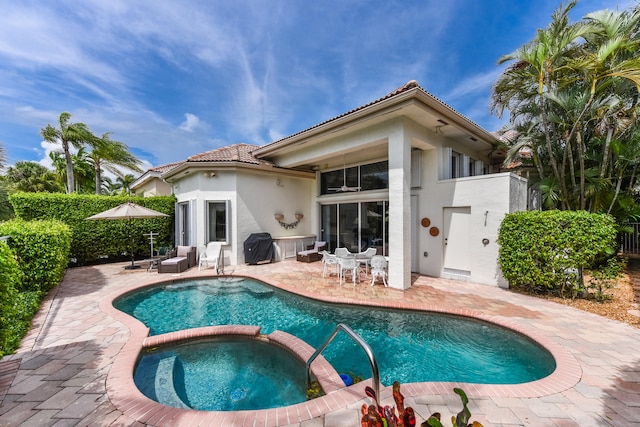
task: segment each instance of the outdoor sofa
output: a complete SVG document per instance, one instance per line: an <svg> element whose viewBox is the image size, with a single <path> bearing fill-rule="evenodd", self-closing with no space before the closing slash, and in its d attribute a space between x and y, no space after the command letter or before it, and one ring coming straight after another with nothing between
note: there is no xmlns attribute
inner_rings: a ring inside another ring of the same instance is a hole
<svg viewBox="0 0 640 427"><path fill-rule="evenodd" d="M167 259L160 261L158 268L158 273L180 273L196 265L196 247L192 246L179 246L175 248Z"/></svg>
<svg viewBox="0 0 640 427"><path fill-rule="evenodd" d="M320 252L326 249L326 242L322 241L317 241L312 245L307 245L306 250L298 252L296 257L297 261L310 263L311 262L315 262L320 260Z"/></svg>

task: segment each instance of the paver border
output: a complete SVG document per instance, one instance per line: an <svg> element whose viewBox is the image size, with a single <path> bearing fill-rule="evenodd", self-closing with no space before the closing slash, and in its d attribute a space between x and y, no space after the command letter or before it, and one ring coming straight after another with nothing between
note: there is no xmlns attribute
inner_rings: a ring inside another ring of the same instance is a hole
<svg viewBox="0 0 640 427"><path fill-rule="evenodd" d="M229 412L188 410L168 407L149 399L138 390L133 381L133 372L139 356L150 338L149 329L136 319L114 308L111 301L125 294L147 287L192 280L220 277L212 274L168 280L161 278L140 284L132 288L111 293L101 300L99 306L102 311L123 323L130 330L130 335L120 353L116 356L106 382L107 394L113 405L126 416L139 422L157 425L173 425L189 422L200 425L242 418L241 425L258 425L273 426L305 421L347 407L365 398L364 387L371 384L370 379L350 386L328 391L326 395L303 403L275 409ZM318 295L288 286L260 275L244 274L235 276L255 279L297 295L324 302L436 312L478 319L510 329L530 338L549 351L556 361L556 369L548 376L539 380L521 384L477 384L446 382L427 382L405 383L401 387L406 398L429 394L450 394L453 387L458 387L475 396L514 398L536 398L562 392L576 385L582 376L582 369L576 358L566 349L549 338L514 320L476 312L472 310L449 309L433 305L393 302L365 302L346 297L340 298ZM176 332L175 339L184 339L186 334L192 334L193 330ZM217 333L214 329L199 333ZM389 392L390 387L384 387L385 392Z"/></svg>

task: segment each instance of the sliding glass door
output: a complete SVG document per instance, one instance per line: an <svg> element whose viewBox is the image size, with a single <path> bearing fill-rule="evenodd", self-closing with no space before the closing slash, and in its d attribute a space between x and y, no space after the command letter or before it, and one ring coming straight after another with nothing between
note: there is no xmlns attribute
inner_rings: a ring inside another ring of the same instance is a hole
<svg viewBox="0 0 640 427"><path fill-rule="evenodd" d="M363 251L370 247L375 247L379 255L387 255L388 239L387 231L388 227L387 201L376 201L374 202L365 202L330 204L322 205L322 240L328 242L328 250L333 251L338 247L344 247L353 253Z"/></svg>

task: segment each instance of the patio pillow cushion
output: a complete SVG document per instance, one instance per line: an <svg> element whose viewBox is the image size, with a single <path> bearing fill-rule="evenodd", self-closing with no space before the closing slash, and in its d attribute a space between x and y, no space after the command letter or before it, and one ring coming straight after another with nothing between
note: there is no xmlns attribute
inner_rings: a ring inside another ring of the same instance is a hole
<svg viewBox="0 0 640 427"><path fill-rule="evenodd" d="M191 251L192 247L190 246L178 246L177 249L176 256L179 257L187 257L188 252Z"/></svg>

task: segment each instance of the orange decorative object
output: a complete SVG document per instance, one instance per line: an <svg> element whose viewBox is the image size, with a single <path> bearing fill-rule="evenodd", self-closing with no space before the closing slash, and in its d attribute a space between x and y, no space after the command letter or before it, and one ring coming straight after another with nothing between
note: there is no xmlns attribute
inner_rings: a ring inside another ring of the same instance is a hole
<svg viewBox="0 0 640 427"><path fill-rule="evenodd" d="M430 224L430 220L427 218L422 218L421 223L422 226L424 227L428 227Z"/></svg>
<svg viewBox="0 0 640 427"><path fill-rule="evenodd" d="M431 236L438 236L439 232L439 229L437 227L434 227L430 228L429 232Z"/></svg>

